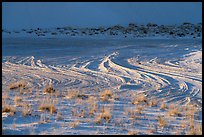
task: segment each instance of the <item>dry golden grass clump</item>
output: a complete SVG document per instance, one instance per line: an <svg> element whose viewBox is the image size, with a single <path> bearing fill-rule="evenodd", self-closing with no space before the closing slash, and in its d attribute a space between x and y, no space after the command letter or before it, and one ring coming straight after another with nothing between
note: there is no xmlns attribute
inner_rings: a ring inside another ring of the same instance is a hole
<svg viewBox="0 0 204 137"><path fill-rule="evenodd" d="M187 127L187 122L188 121L184 120L180 123L180 127L184 129L185 128Z"/></svg>
<svg viewBox="0 0 204 137"><path fill-rule="evenodd" d="M97 111L98 110L98 106L97 102L94 102L90 107L89 113L91 116L95 116L94 115Z"/></svg>
<svg viewBox="0 0 204 137"><path fill-rule="evenodd" d="M11 105L5 104L3 107L2 114L3 112L10 113L15 113L16 112L16 108L15 107Z"/></svg>
<svg viewBox="0 0 204 137"><path fill-rule="evenodd" d="M161 111L162 110L168 109L168 106L164 103L162 103L160 107Z"/></svg>
<svg viewBox="0 0 204 137"><path fill-rule="evenodd" d="M130 109L125 112L124 112L129 118L130 119L135 119L135 120L140 118L142 117L137 114L141 114L141 112L140 107L138 111L136 107L135 109Z"/></svg>
<svg viewBox="0 0 204 137"><path fill-rule="evenodd" d="M24 105L22 101L22 97L15 95L14 98L14 102L16 106L21 107Z"/></svg>
<svg viewBox="0 0 204 137"><path fill-rule="evenodd" d="M88 103L92 103L90 104L94 103L93 104L97 101L97 97L96 97L92 95L88 96L88 99L85 101Z"/></svg>
<svg viewBox="0 0 204 137"><path fill-rule="evenodd" d="M151 99L153 100L150 100L148 104L150 107L154 107L157 106L158 103L156 99Z"/></svg>
<svg viewBox="0 0 204 137"><path fill-rule="evenodd" d="M54 87L53 86L49 86L44 89L44 93L54 93L55 91Z"/></svg>
<svg viewBox="0 0 204 137"><path fill-rule="evenodd" d="M99 115L95 117L94 121L96 124L100 124L102 121L102 114L100 113Z"/></svg>
<svg viewBox="0 0 204 137"><path fill-rule="evenodd" d="M130 131L129 130L128 135L137 135L139 134L135 131Z"/></svg>
<svg viewBox="0 0 204 137"><path fill-rule="evenodd" d="M100 100L104 102L111 101L109 100L113 98L113 93L109 90L104 90L100 95Z"/></svg>
<svg viewBox="0 0 204 137"><path fill-rule="evenodd" d="M138 106L136 109L136 113L141 114L142 114L142 110L145 108L142 106Z"/></svg>
<svg viewBox="0 0 204 137"><path fill-rule="evenodd" d="M158 120L157 118L159 127L164 127L168 124L167 123L164 118L165 117L158 116Z"/></svg>
<svg viewBox="0 0 204 137"><path fill-rule="evenodd" d="M100 114L97 116L96 117L94 121L95 123L99 124L103 122L103 118L108 124L110 121L112 116L111 115L110 109L108 108L103 108Z"/></svg>
<svg viewBox="0 0 204 137"><path fill-rule="evenodd" d="M74 99L78 97L79 93L79 91L75 90L70 90L72 91L68 91L68 95L66 97L70 99Z"/></svg>
<svg viewBox="0 0 204 137"><path fill-rule="evenodd" d="M25 81L18 81L20 82L16 82L9 85L9 89L11 90L21 88L25 88L26 86L26 85Z"/></svg>
<svg viewBox="0 0 204 137"><path fill-rule="evenodd" d="M9 97L8 92L3 92L2 95L2 101L8 99Z"/></svg>
<svg viewBox="0 0 204 137"><path fill-rule="evenodd" d="M14 102L17 103L22 101L22 97L20 97L16 95L14 97Z"/></svg>
<svg viewBox="0 0 204 137"><path fill-rule="evenodd" d="M24 104L23 107L22 112L22 116L24 116L24 117L28 115L31 115L32 114L32 110L31 106L30 106L26 104Z"/></svg>
<svg viewBox="0 0 204 137"><path fill-rule="evenodd" d="M188 105L184 107L183 112L184 112L186 117L188 117L192 118L196 115L194 114L198 112L197 111L196 107L193 106L193 105Z"/></svg>
<svg viewBox="0 0 204 137"><path fill-rule="evenodd" d="M179 107L174 105L175 104L171 104L169 107L168 115L171 116L181 116L180 108Z"/></svg>
<svg viewBox="0 0 204 137"><path fill-rule="evenodd" d="M80 99L84 100L89 98L89 96L81 93L78 92L80 91L72 90L70 91L68 91L68 96L67 94L66 98L71 99Z"/></svg>
<svg viewBox="0 0 204 137"><path fill-rule="evenodd" d="M195 124L195 123L194 119L190 119L189 127L189 131L186 133L189 135L202 135L202 124L198 123Z"/></svg>
<svg viewBox="0 0 204 137"><path fill-rule="evenodd" d="M78 94L78 92L73 90L69 91L68 92L68 93L66 97L66 98L70 99L75 98Z"/></svg>
<svg viewBox="0 0 204 137"><path fill-rule="evenodd" d="M71 125L68 125L72 128L76 128L80 123L79 119L78 121L75 121L69 124Z"/></svg>
<svg viewBox="0 0 204 137"><path fill-rule="evenodd" d="M137 96L137 97L133 99L132 104L140 104L144 102L147 103L147 99L145 95L144 94L140 94L138 95Z"/></svg>
<svg viewBox="0 0 204 137"><path fill-rule="evenodd" d="M110 109L106 108L103 108L102 115L103 113L102 118L106 120L106 122L110 122L111 116L111 114Z"/></svg>

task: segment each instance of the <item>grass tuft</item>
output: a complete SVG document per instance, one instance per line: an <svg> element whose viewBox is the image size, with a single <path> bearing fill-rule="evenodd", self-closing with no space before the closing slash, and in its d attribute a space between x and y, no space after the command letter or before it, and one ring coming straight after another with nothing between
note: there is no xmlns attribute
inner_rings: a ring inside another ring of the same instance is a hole
<svg viewBox="0 0 204 137"><path fill-rule="evenodd" d="M139 134L135 131L130 131L129 130L128 135L137 135Z"/></svg>
<svg viewBox="0 0 204 137"><path fill-rule="evenodd" d="M44 93L54 93L55 91L54 87L53 86L49 86L44 89Z"/></svg>
<svg viewBox="0 0 204 137"><path fill-rule="evenodd" d="M16 82L9 85L9 89L12 90L20 88L25 88L26 87L26 83L23 81L18 81L20 82Z"/></svg>
<svg viewBox="0 0 204 137"><path fill-rule="evenodd" d="M77 121L70 123L69 127L70 126L71 128L75 128L81 123L79 121Z"/></svg>
<svg viewBox="0 0 204 137"><path fill-rule="evenodd" d="M3 108L2 112L10 113L8 112L12 113L15 113L16 112L16 108L13 106L7 104L3 106Z"/></svg>
<svg viewBox="0 0 204 137"><path fill-rule="evenodd" d="M136 98L135 97L132 101L132 104L140 104L144 102L147 103L147 99L145 95L143 94L138 95Z"/></svg>
<svg viewBox="0 0 204 137"><path fill-rule="evenodd" d="M104 90L100 95L100 100L104 102L106 102L111 101L109 100L113 98L113 93L109 90Z"/></svg>
<svg viewBox="0 0 204 137"><path fill-rule="evenodd" d="M109 123L111 119L112 116L111 115L110 109L108 108L104 108L104 106L100 114L97 116L96 117L94 121L95 123L99 124L103 122L104 119L106 123Z"/></svg>
<svg viewBox="0 0 204 137"><path fill-rule="evenodd" d="M164 103L162 103L160 107L161 111L162 110L168 109L168 106Z"/></svg>
<svg viewBox="0 0 204 137"><path fill-rule="evenodd" d="M168 124L167 123L164 118L165 117L158 116L158 120L157 118L158 122L158 124L160 127L164 127Z"/></svg>
<svg viewBox="0 0 204 137"><path fill-rule="evenodd" d="M179 108L173 104L169 107L171 109L168 111L168 115L171 116L182 116Z"/></svg>
<svg viewBox="0 0 204 137"><path fill-rule="evenodd" d="M151 99L149 103L148 103L150 107L156 107L158 103L156 99L152 99L152 101Z"/></svg>

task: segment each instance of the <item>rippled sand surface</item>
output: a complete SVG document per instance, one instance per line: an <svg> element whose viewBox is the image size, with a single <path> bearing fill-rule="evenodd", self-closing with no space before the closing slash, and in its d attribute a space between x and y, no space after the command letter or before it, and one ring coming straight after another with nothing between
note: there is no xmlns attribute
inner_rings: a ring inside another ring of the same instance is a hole
<svg viewBox="0 0 204 137"><path fill-rule="evenodd" d="M14 96L15 92L9 90L8 86L12 83L23 80L32 91L30 97L25 97L24 102L29 102L33 107L34 111L39 117L35 118L31 116L23 117L18 112L12 116L4 114L3 119L4 134L53 134L126 134L134 131L138 134L148 134L149 128L157 126L157 117L161 115L166 117L167 112L159 109L159 106L153 107L145 107L143 110L144 114L140 115L140 119L133 122L125 113L138 107L131 103L134 96L143 95L149 100L155 97L158 101L158 105L162 101L168 104L174 104L178 106L185 106L192 104L198 111L196 118L197 122L202 123L202 41L198 39L168 39L150 40L146 39L132 40L116 40L112 39L106 40L80 39L35 39L7 38L3 40L2 55L2 85L3 95L7 92L10 96ZM65 96L71 91L95 97L99 108L108 107L111 111L112 117L111 122L98 124L93 122L95 118L88 115L84 118L74 117L71 113L74 108L88 110L89 105L86 100L69 99L63 96L56 98L58 103L56 105L57 110L61 112L64 118L60 121L56 121L56 114L52 115L44 114L49 116L51 121L45 124L34 124L40 120L41 112L35 112L35 110L46 95L42 92L47 85L53 85L56 90ZM155 130L152 134L176 134L175 126L185 118L181 117L174 118L168 117L169 128ZM117 99L107 102L100 101L100 95L105 90L111 90ZM69 123L81 119L85 121L79 122L77 128L71 128ZM11 127L15 118L17 124L15 129ZM119 120L123 125L117 125ZM185 129L179 134L185 134ZM21 122L24 118L28 122ZM35 97L37 93L39 97Z"/></svg>

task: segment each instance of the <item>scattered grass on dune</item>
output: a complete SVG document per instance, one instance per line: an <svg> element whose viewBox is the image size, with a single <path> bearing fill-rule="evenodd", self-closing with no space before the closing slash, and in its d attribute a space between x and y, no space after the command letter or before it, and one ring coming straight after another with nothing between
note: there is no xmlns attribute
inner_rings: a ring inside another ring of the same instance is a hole
<svg viewBox="0 0 204 137"><path fill-rule="evenodd" d="M129 106L122 108L118 108L118 104L121 105L121 100L125 99L124 94L115 94L118 92L113 92L110 90L105 90L97 95L87 94L79 90L70 90L65 93L55 89L54 86L47 86L43 88L38 90L34 90L33 94L21 94L12 89L22 89L26 87L22 85L17 82L19 84L13 84L13 85L9 92L3 92L2 97L2 113L10 113L10 116L13 116L17 111L21 112L23 119L30 115L32 116L33 112L38 114L40 120L39 124L44 124L51 121L56 120L58 122L62 122L67 120L67 118L72 119L65 125L74 130L78 129L79 125L83 127L83 124L86 123L87 125L92 124L91 126L110 128L109 126L117 126L122 130L126 130L128 135L149 134L157 134L163 131L169 130L169 134L177 134L202 135L202 122L201 124L196 121L197 112L198 110L192 105L181 106L173 103L167 103L164 101L160 101L155 97L150 97L146 96L142 93L134 95L127 99L127 103ZM134 128L138 125L139 126L146 126L145 132ZM64 104L66 101L70 103L69 106ZM118 115L114 112L122 112ZM178 127L176 128L169 129L169 127ZM173 125L175 121L178 125ZM115 100L116 96L119 99L119 100ZM148 127L147 124L152 125ZM29 102L26 100L30 100ZM148 113L150 112L154 114Z"/></svg>

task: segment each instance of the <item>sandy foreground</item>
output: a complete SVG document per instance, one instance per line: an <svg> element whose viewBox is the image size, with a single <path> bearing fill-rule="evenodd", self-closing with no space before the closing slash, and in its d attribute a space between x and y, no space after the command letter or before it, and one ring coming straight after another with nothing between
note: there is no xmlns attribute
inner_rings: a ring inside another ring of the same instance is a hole
<svg viewBox="0 0 204 137"><path fill-rule="evenodd" d="M49 40L41 41L34 40L27 45L20 39L3 40L2 77L2 129L3 134L160 134L164 135L173 134L202 134L202 41L190 39L186 40L142 40L126 41L112 40L104 42L103 40L89 41L83 40L69 41Z"/></svg>

